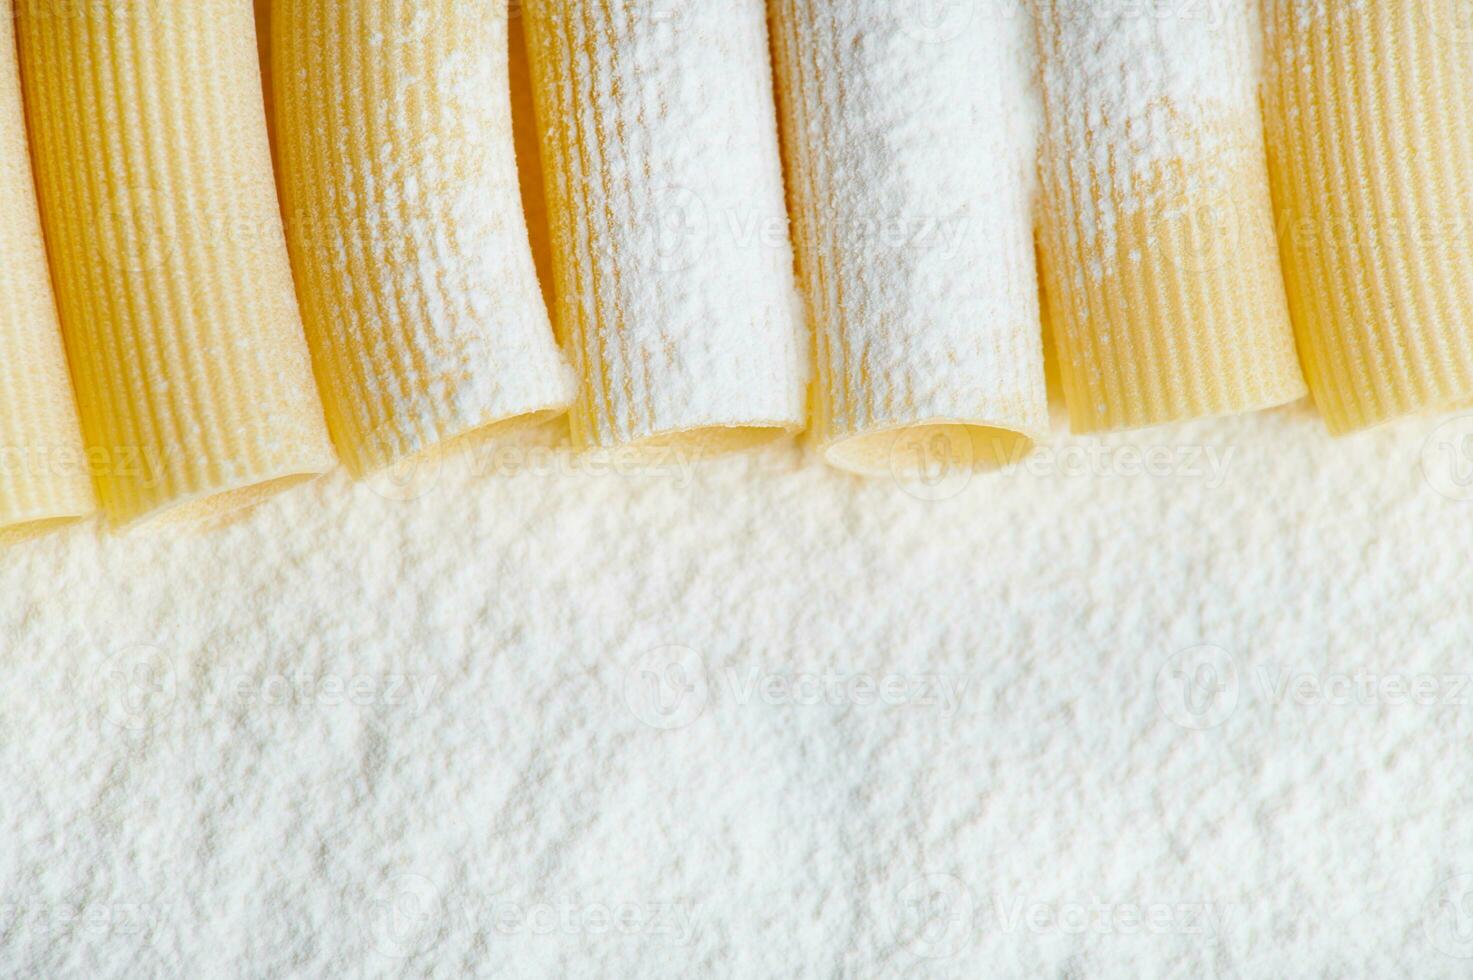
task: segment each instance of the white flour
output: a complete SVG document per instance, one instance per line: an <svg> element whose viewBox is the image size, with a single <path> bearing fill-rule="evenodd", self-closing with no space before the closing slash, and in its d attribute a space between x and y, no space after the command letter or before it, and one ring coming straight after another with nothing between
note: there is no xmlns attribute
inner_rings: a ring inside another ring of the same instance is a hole
<svg viewBox="0 0 1473 980"><path fill-rule="evenodd" d="M1307 413L1283 412L1101 442L1063 441L1019 471L912 488L836 475L779 447L758 456L634 477L619 456L594 457L602 472L524 446L426 474L420 499L397 503L339 478L291 494L216 537L96 538L84 531L1 554L0 815L0 974L27 976L493 976L497 977L908 976L1467 975L1450 905L1473 868L1473 810L1463 769L1473 714L1460 679L1470 638L1460 582L1473 539L1473 508L1450 451L1463 431L1410 423L1334 445ZM1434 685L1426 705L1383 691L1365 703L1344 702L1344 680L1366 673ZM1190 663L1175 655L1202 643L1224 650Z"/></svg>

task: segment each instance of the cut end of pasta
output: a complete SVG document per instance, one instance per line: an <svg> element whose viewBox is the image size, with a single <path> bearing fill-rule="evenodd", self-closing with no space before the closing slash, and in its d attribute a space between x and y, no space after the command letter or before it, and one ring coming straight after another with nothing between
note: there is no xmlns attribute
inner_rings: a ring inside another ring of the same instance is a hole
<svg viewBox="0 0 1473 980"><path fill-rule="evenodd" d="M942 462L952 471L986 472L1015 463L1025 458L1042 437L1041 433L1022 431L1008 426L979 421L935 420L872 431L834 441L823 449L825 461L836 468L864 476L890 475L900 479L916 478L931 472Z"/></svg>
<svg viewBox="0 0 1473 980"><path fill-rule="evenodd" d="M40 538L80 523L89 515L85 513L79 514L24 520L9 524L0 524L0 548Z"/></svg>
<svg viewBox="0 0 1473 980"><path fill-rule="evenodd" d="M360 480L372 478L394 467L411 465L417 461L448 457L477 450L490 442L497 441L523 431L537 428L566 415L566 402L559 401L543 409L521 413L470 427L457 433L449 434L440 442L415 452L384 452L369 456L360 455L343 461L352 477Z"/></svg>
<svg viewBox="0 0 1473 980"><path fill-rule="evenodd" d="M319 478L329 467L284 475L173 500L131 519L114 520L114 529L121 531L137 531L182 527L204 530L214 529L241 516L272 498L293 488Z"/></svg>

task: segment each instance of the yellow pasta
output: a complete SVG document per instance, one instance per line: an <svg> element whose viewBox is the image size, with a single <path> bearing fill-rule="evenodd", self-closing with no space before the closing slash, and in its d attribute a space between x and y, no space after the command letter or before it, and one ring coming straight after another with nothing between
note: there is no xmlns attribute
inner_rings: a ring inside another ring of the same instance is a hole
<svg viewBox="0 0 1473 980"><path fill-rule="evenodd" d="M95 505L47 266L27 146L11 1L0 0L0 541L49 528L88 515Z"/></svg>
<svg viewBox="0 0 1473 980"><path fill-rule="evenodd" d="M123 4L18 0L19 39L40 200L83 426L103 507L113 523L125 526L167 511L181 519L220 515L322 472L334 464L296 303L273 182L251 5L230 0L132 0Z"/></svg>
<svg viewBox="0 0 1473 980"><path fill-rule="evenodd" d="M520 0L513 0L509 24L510 89L517 164L523 212L525 216L534 262L546 305L549 310L555 310L554 274L548 215L540 153L534 94L526 44L525 28Z"/></svg>
<svg viewBox="0 0 1473 980"><path fill-rule="evenodd" d="M942 35L915 30L914 11L891 0L772 0L770 5L800 269L815 335L814 438L831 463L851 471L903 475L934 463L928 448L937 445L950 465L981 469L1014 461L1048 428L1032 223L1034 142L1030 135L1026 46L1032 43L1019 19L972 17Z"/></svg>
<svg viewBox="0 0 1473 980"><path fill-rule="evenodd" d="M579 446L656 446L708 454L745 447L802 427L804 412L800 326L786 223L763 0L675 3L628 3L621 0L533 0L524 4L553 231L558 324L582 383L569 421Z"/></svg>
<svg viewBox="0 0 1473 980"><path fill-rule="evenodd" d="M506 4L477 0L337 0L278 0L273 9L273 57L283 196L297 282L330 428L347 466L361 476L456 438L562 413L573 397L573 379L558 350L537 280L520 203L511 120Z"/></svg>
<svg viewBox="0 0 1473 980"><path fill-rule="evenodd" d="M1298 365L1274 234L1257 97L1253 5L1233 3L1213 6L1213 16L1158 15L1080 0L1036 0L1045 112L1042 153L1043 200L1040 238L1047 307L1072 424L1076 432L1123 429L1269 407L1302 398L1306 388Z"/></svg>
<svg viewBox="0 0 1473 980"><path fill-rule="evenodd" d="M1415 412L1452 406L1473 395L1473 153L1473 48L1462 0L1348 3L1265 0L1266 62L1265 101L1271 168L1288 289L1306 375L1329 429L1340 435Z"/></svg>

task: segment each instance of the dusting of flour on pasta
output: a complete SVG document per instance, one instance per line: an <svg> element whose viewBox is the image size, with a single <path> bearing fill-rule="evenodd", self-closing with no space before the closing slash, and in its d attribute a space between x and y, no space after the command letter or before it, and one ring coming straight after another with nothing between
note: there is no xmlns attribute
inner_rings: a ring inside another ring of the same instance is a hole
<svg viewBox="0 0 1473 980"><path fill-rule="evenodd" d="M914 6L885 0L778 0L771 5L790 166L788 171L804 284L813 319L818 379L814 404L814 436L840 465L862 472L893 472L900 461L890 448L897 428L942 420L966 420L1034 438L1047 430L1033 229L1038 111L1032 68L1032 25L1022 4L999 2L997 9L918 22ZM986 444L979 438L973 456L1017 443Z"/></svg>
<svg viewBox="0 0 1473 980"><path fill-rule="evenodd" d="M1096 256L1111 254L1120 223L1136 213L1201 199L1220 176L1234 172L1235 154L1253 151L1254 144L1241 138L1243 119L1256 118L1259 51L1256 5L1238 8L1238 0L1204 0L1200 3L1160 4L1102 0L1041 0L1036 4L1046 122L1044 160L1064 182L1083 182L1074 204L1080 211L1073 231ZM1097 265L1089 271L1097 278L1104 270Z"/></svg>

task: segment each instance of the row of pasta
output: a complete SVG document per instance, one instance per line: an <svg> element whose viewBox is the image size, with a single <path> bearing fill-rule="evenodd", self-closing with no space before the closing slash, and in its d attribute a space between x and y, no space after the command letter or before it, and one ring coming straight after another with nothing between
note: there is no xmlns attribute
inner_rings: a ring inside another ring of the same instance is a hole
<svg viewBox="0 0 1473 980"><path fill-rule="evenodd" d="M883 0L526 0L513 6L476 0L272 0L265 93L252 5L244 0L0 0L0 526L32 532L102 511L113 526L224 514L343 463L360 477L451 442L566 413L575 445L725 452L805 430L829 463L857 472L906 475L938 450L978 467L1012 458L1049 429L1043 345L1053 343L1071 424L1077 432L1132 428L1280 405L1311 393L1335 434L1473 398L1473 288L1464 223L1473 215L1473 68L1453 0L1400 3L1114 4L1077 0L916 5ZM531 239L519 178L511 74L525 57L535 106Z"/></svg>

